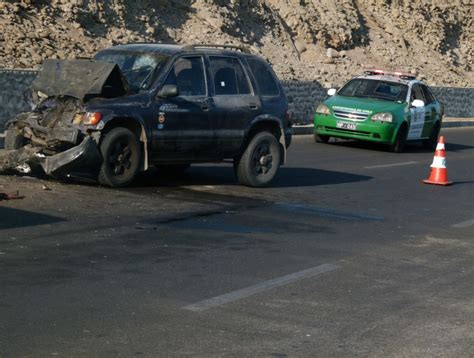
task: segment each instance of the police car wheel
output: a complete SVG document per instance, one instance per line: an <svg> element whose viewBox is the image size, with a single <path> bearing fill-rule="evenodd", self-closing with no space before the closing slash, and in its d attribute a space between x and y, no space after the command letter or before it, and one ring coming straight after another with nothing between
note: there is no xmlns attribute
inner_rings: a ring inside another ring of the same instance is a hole
<svg viewBox="0 0 474 358"><path fill-rule="evenodd" d="M394 143L390 146L390 150L393 152L398 153L402 152L404 149L408 133L408 130L406 124L402 124L402 125L399 129L398 133Z"/></svg>
<svg viewBox="0 0 474 358"><path fill-rule="evenodd" d="M330 137L331 136L323 135L319 135L315 133L314 134L314 139L316 143L327 143L329 141Z"/></svg>
<svg viewBox="0 0 474 358"><path fill-rule="evenodd" d="M440 131L440 126L438 122L433 128L432 132L429 139L426 139L422 141L422 144L425 149L433 150L436 149L437 144Z"/></svg>

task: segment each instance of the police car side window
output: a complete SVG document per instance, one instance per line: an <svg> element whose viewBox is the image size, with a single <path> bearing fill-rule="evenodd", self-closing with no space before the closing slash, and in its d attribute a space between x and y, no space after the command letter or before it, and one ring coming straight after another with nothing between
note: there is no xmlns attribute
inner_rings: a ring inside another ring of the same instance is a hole
<svg viewBox="0 0 474 358"><path fill-rule="evenodd" d="M412 101L416 99L421 100L426 103L426 100L423 93L421 86L416 84L417 85L414 85L412 89L412 93L411 98L412 96Z"/></svg>
<svg viewBox="0 0 474 358"><path fill-rule="evenodd" d="M206 96L206 85L202 57L187 57L178 59L171 70L165 82L165 85L177 85L180 96Z"/></svg>
<svg viewBox="0 0 474 358"><path fill-rule="evenodd" d="M426 104L432 103L434 100L434 98L427 86L423 85L421 86L423 91L423 92L426 99Z"/></svg>

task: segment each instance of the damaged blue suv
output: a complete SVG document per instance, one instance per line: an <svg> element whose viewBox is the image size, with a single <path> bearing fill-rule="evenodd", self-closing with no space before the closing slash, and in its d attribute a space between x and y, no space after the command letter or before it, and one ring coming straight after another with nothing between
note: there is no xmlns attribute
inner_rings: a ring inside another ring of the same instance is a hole
<svg viewBox="0 0 474 358"><path fill-rule="evenodd" d="M286 97L280 83L268 63L243 48L219 45L198 45L130 44L112 47L99 52L93 60L46 60L32 87L36 106L33 111L21 114L7 124L5 144L7 150L0 158L0 171L16 170L25 171L43 170L48 175L60 177L69 175L95 177L102 186L121 187L130 184L138 172L155 165L164 171L183 171L193 163L233 161L236 177L242 185L257 187L268 185L276 175L279 167L285 161L286 151L291 142L291 128Z"/></svg>

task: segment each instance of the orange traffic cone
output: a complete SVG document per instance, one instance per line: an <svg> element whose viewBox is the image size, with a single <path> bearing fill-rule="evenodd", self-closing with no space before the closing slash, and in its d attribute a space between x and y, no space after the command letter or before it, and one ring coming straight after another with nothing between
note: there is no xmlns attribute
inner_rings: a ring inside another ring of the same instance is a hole
<svg viewBox="0 0 474 358"><path fill-rule="evenodd" d="M428 179L422 181L427 184L442 185L447 186L445 185L450 185L453 183L448 181L447 174L446 162L445 153L445 144L444 135L439 138L432 165L431 163L431 173Z"/></svg>

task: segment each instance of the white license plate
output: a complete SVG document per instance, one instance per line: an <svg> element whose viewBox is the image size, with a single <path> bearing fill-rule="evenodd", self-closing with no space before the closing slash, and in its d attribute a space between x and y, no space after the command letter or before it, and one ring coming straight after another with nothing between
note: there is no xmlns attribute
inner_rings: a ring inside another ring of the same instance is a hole
<svg viewBox="0 0 474 358"><path fill-rule="evenodd" d="M338 121L336 125L337 127L338 128L350 130L356 130L357 126L356 124L352 123L342 122Z"/></svg>

